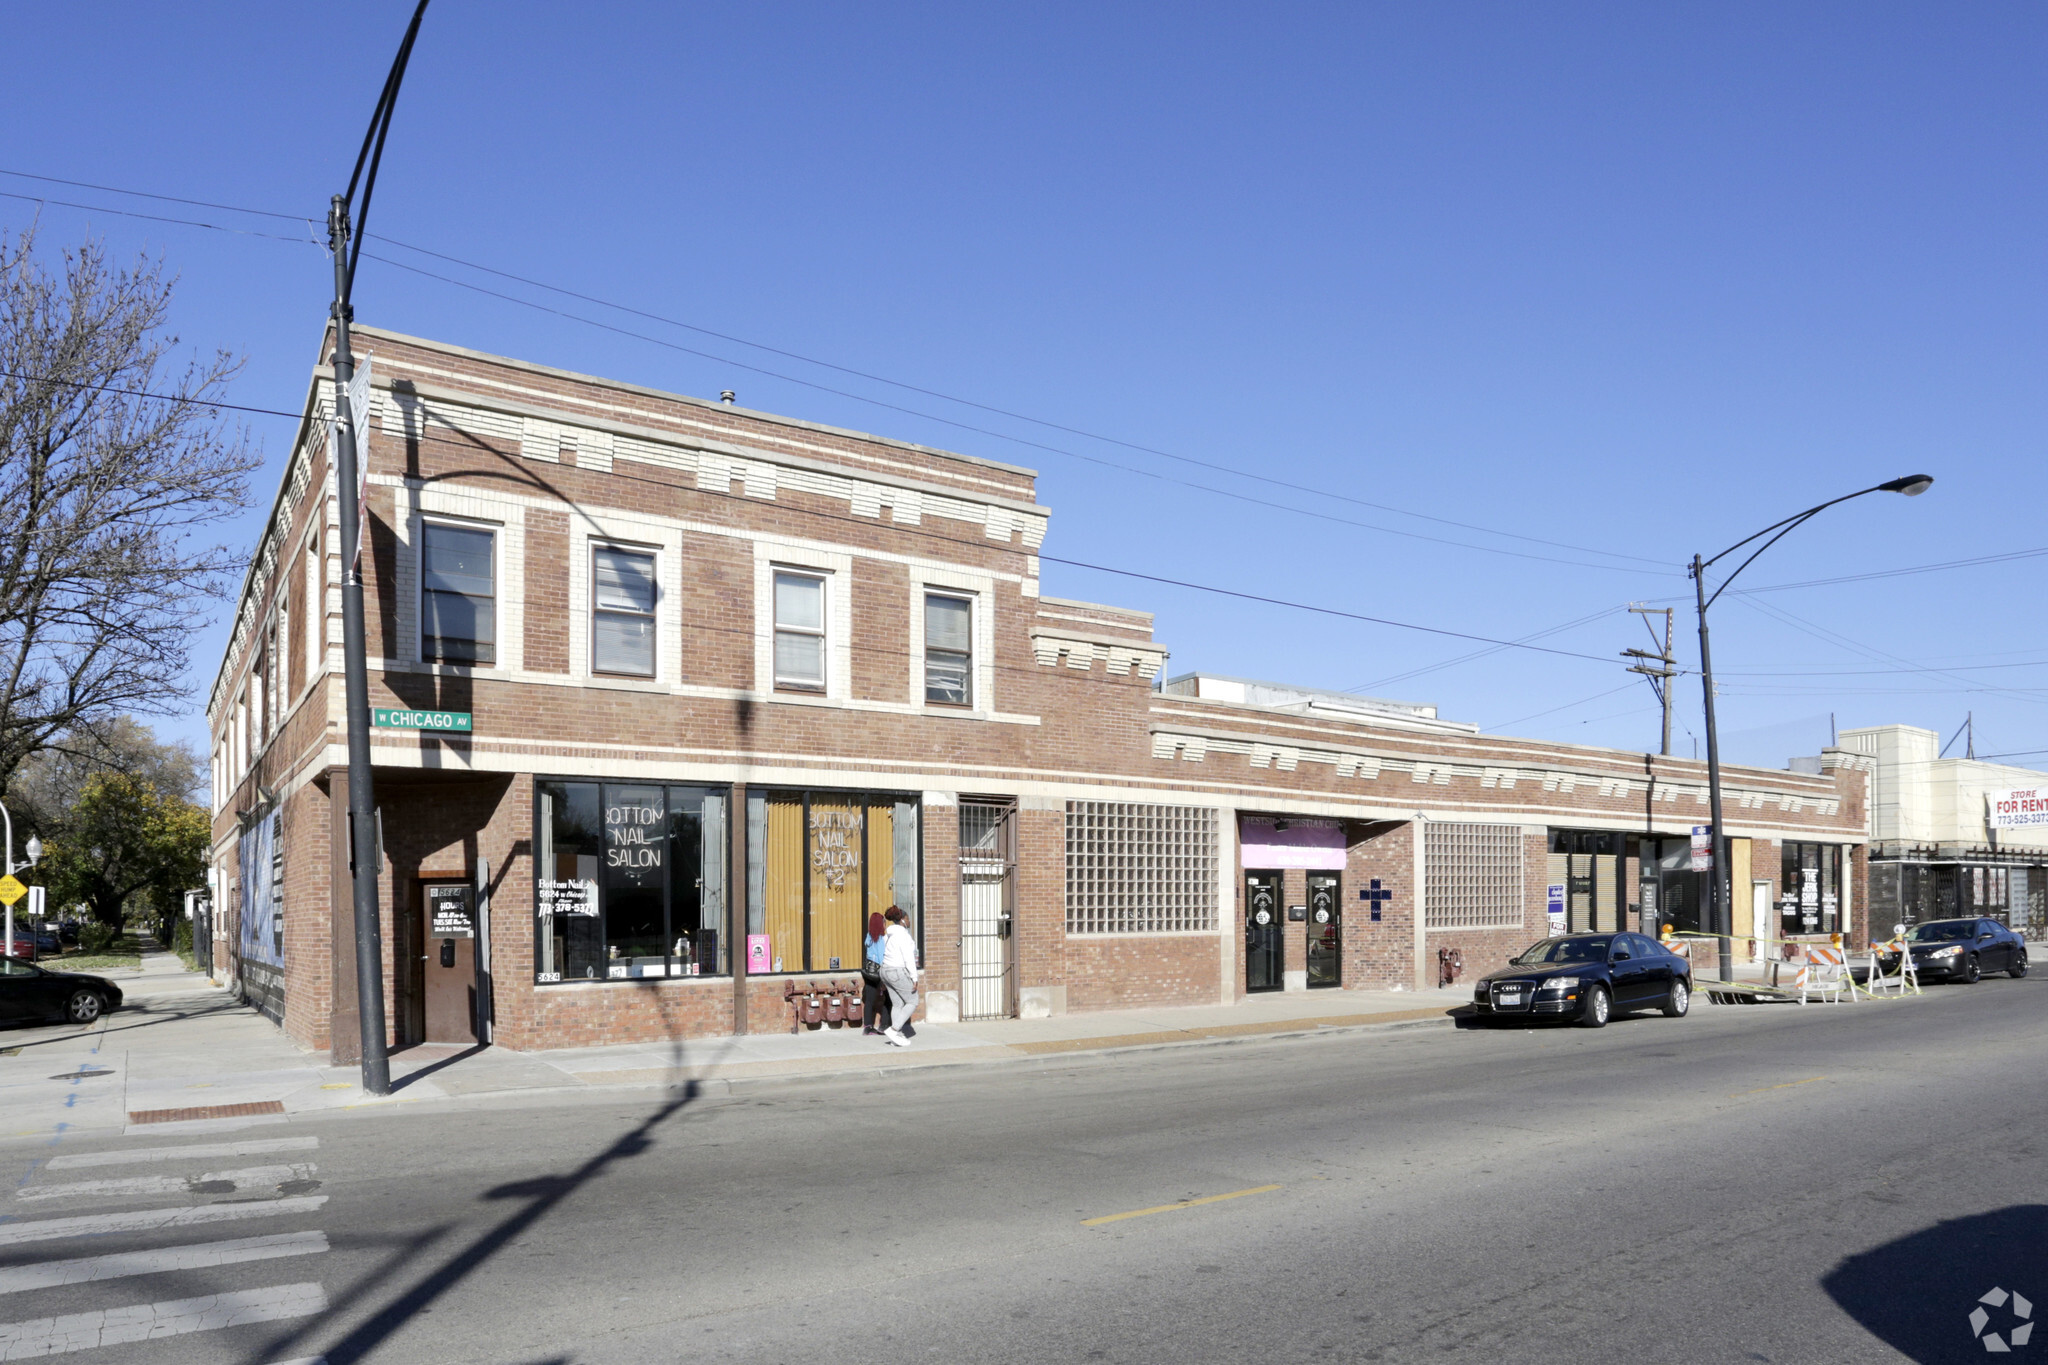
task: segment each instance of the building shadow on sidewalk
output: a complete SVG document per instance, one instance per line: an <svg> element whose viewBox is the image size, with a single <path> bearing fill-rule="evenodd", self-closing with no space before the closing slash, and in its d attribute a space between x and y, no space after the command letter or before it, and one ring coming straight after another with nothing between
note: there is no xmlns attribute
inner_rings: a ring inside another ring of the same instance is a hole
<svg viewBox="0 0 2048 1365"><path fill-rule="evenodd" d="M1856 1322L1913 1362L1978 1360L2014 1346L2048 1346L2048 1340L2035 1340L2028 1325L2048 1313L2048 1205L2026 1204L1945 1221L1844 1260L1822 1280L1822 1287ZM1997 1345L1986 1344L1991 1333L1999 1334ZM1985 1316L1972 1320L1973 1311L1981 1308Z"/></svg>
<svg viewBox="0 0 2048 1365"><path fill-rule="evenodd" d="M456 1064L475 1057L490 1049L490 1044L478 1043L447 1056L435 1060L403 1075L392 1077L392 1092L397 1093L412 1085ZM413 1049L399 1049L390 1055L395 1059L403 1058L405 1053Z"/></svg>

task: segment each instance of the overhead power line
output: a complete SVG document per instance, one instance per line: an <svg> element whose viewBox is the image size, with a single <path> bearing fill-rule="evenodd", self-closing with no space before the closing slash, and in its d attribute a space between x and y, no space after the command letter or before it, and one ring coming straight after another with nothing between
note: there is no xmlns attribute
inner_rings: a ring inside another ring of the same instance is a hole
<svg viewBox="0 0 2048 1365"><path fill-rule="evenodd" d="M1490 645L1605 663L1605 657L1398 620L1121 568L1115 566L1027 551L1043 561L1253 602ZM946 535L919 527L897 526L896 531L960 545L988 548L987 540ZM112 391L163 401L229 407L183 396L126 389ZM611 477L678 489L672 481L622 473L614 467ZM31 382L51 382L92 389L107 389L111 386L76 384L72 381L2 372ZM807 515L872 527L872 522L846 515L813 510ZM690 488L683 491L744 502L744 496L712 489ZM303 419L305 414L258 408L242 408L247 411Z"/></svg>
<svg viewBox="0 0 2048 1365"><path fill-rule="evenodd" d="M33 383L45 383L86 390L112 393L168 402L276 416L299 420L305 414L223 402L216 400L190 396L161 394L118 386L85 383L46 376L33 376L12 371L0 370L0 377L11 378Z"/></svg>
<svg viewBox="0 0 2048 1365"><path fill-rule="evenodd" d="M1655 559L1524 535L1375 502L1341 492L1304 485L1088 431L752 341L385 237L378 239L402 249L618 311L897 388L1128 449L1278 487L1508 539L1634 562L1630 564L1584 562L1465 542L1356 521L1208 485L903 406L623 328L380 256L371 259L441 282L710 361L977 434L1285 512L1392 535L1479 552L1610 571L1676 573ZM0 169L0 174L170 202L310 223L300 216ZM6 197L254 236L319 245L314 241L184 219L23 195Z"/></svg>

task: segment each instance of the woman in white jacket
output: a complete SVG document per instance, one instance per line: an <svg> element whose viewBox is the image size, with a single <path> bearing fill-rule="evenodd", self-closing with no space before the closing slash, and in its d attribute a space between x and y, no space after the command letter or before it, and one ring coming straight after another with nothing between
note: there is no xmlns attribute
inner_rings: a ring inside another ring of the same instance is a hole
<svg viewBox="0 0 2048 1365"><path fill-rule="evenodd" d="M881 971L883 983L891 995L891 1026L882 1033L887 1042L898 1047L908 1047L911 1043L903 1030L909 1026L919 1003L918 986L919 966L916 942L907 925L907 915L900 907L892 906L883 914L887 926L884 937Z"/></svg>

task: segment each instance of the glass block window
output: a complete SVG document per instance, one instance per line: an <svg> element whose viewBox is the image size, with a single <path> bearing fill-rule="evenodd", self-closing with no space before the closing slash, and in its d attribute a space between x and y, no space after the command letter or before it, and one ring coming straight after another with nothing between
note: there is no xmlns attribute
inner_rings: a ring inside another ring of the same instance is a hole
<svg viewBox="0 0 2048 1365"><path fill-rule="evenodd" d="M1425 827L1425 925L1426 929L1521 928L1525 918L1524 842L1520 826L1443 822L1429 822Z"/></svg>
<svg viewBox="0 0 2048 1365"><path fill-rule="evenodd" d="M1066 820L1066 931L1070 934L1123 934L1214 931L1217 925L1218 819L1214 809L1111 802L1068 802Z"/></svg>

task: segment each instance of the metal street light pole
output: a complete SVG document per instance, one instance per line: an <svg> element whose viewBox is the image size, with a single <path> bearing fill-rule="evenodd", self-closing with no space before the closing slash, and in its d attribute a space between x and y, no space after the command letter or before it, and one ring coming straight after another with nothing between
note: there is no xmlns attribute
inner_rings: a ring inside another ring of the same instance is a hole
<svg viewBox="0 0 2048 1365"><path fill-rule="evenodd" d="M1769 526L1706 560L1696 555L1689 571L1696 584L1709 779L1711 871L1711 920L1717 939L1720 980L1733 980L1732 941L1732 896L1724 822L1707 610L1747 566L1785 535L1829 507L1877 491L1897 492L1910 497L1925 492L1934 480L1925 474L1902 477L1826 502ZM1736 550L1768 536L1767 540L1730 572L1711 596L1705 593L1704 571Z"/></svg>
<svg viewBox="0 0 2048 1365"><path fill-rule="evenodd" d="M383 981L376 810L370 744L365 625L361 561L363 504L356 425L350 389L355 373L350 337L352 285L375 181L396 98L428 0L420 0L388 74L346 194L334 196L329 211L330 246L335 267L334 352L335 465L340 505L344 679L348 765L348 805L362 1086L367 1093L382 1096L390 1092ZM350 208L359 180L364 190L352 225Z"/></svg>
<svg viewBox="0 0 2048 1365"><path fill-rule="evenodd" d="M4 939L0 939L0 957L13 956L15 943L14 928L15 922L13 905L10 901L5 907L4 918ZM13 851L14 845L11 817L4 804L0 804L0 818L5 820L5 855L6 875L12 876L15 870Z"/></svg>

